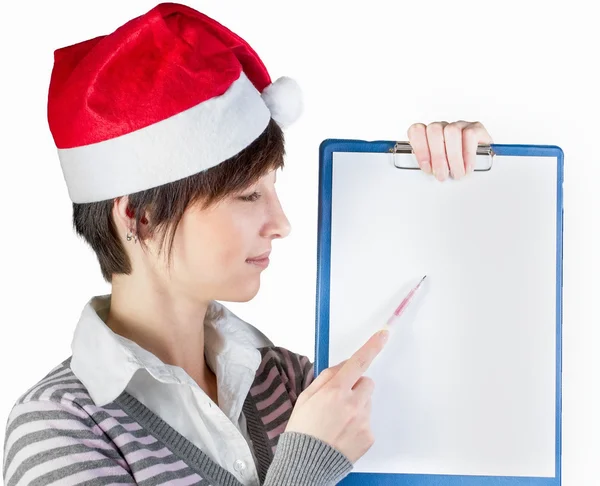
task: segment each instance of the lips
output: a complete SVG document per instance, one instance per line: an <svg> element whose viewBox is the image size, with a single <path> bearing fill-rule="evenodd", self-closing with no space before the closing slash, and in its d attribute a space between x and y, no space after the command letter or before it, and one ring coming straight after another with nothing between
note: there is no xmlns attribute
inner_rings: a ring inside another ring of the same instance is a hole
<svg viewBox="0 0 600 486"><path fill-rule="evenodd" d="M264 253L257 256L246 259L246 262L250 264L256 265L261 267L265 267L268 266L269 262L269 256L271 252L269 251L268 251Z"/></svg>
<svg viewBox="0 0 600 486"><path fill-rule="evenodd" d="M247 261L251 261L262 260L268 258L271 252L270 250L264 253L254 257L248 258Z"/></svg>

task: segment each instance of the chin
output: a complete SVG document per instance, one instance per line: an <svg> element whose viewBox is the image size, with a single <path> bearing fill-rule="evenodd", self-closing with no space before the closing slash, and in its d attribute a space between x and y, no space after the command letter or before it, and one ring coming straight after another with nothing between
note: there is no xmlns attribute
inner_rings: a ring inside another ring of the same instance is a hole
<svg viewBox="0 0 600 486"><path fill-rule="evenodd" d="M218 300L232 302L239 302L241 303L250 301L257 295L260 288L260 283L259 281L251 285L248 285L244 288L232 288L225 292L222 298L216 299Z"/></svg>

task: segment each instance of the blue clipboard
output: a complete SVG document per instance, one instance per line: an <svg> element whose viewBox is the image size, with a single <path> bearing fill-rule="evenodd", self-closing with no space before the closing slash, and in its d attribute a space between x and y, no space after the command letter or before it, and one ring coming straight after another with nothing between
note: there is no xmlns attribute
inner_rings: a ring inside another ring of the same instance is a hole
<svg viewBox="0 0 600 486"><path fill-rule="evenodd" d="M514 486L557 486L561 484L561 359L562 293L563 271L562 257L563 213L563 176L564 156L560 147L545 145L509 145L496 144L489 146L495 156L535 157L549 157L557 159L556 188L556 230L555 313L556 317L555 378L555 416L554 473L553 477L484 475L475 475L441 474L353 472L339 484L348 485L459 486L497 486L501 485ZM315 376L330 366L330 298L332 251L332 200L334 172L334 153L386 154L392 152L397 143L392 141L372 141L333 139L327 139L320 146L318 225L316 321Z"/></svg>

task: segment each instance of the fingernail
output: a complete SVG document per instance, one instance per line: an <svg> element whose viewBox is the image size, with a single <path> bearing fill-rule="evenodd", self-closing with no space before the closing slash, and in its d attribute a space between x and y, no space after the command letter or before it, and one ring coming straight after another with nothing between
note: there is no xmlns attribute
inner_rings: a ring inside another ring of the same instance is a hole
<svg viewBox="0 0 600 486"><path fill-rule="evenodd" d="M389 330L385 329L382 329L380 332L380 338L383 343L387 342L387 341L389 337Z"/></svg>

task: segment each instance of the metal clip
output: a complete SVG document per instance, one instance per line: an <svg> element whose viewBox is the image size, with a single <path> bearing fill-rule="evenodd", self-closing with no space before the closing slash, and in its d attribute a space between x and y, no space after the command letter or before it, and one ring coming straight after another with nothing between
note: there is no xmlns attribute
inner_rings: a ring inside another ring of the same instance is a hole
<svg viewBox="0 0 600 486"><path fill-rule="evenodd" d="M488 171L492 168L493 162L493 158L495 154L492 147L489 145L479 145L477 149L477 161L474 171ZM405 141L397 141L393 147L389 149L389 152L395 155L398 154L409 154L413 153L410 143ZM401 165L399 162L398 158L394 156L394 167L402 169L419 169L417 162L413 160L403 160ZM488 158L485 163L481 160L481 156L487 156Z"/></svg>

